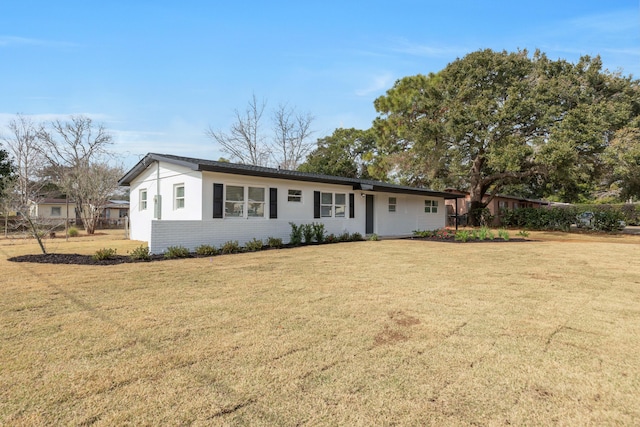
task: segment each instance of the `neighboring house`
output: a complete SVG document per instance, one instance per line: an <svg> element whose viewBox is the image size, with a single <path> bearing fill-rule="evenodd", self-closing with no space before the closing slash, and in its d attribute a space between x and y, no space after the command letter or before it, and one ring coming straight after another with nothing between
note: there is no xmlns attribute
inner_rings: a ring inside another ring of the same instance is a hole
<svg viewBox="0 0 640 427"><path fill-rule="evenodd" d="M104 207L101 213L100 218L100 222L106 225L111 225L109 226L118 225L122 225L123 223L129 215L129 201L123 200L110 200Z"/></svg>
<svg viewBox="0 0 640 427"><path fill-rule="evenodd" d="M537 208L549 206L550 202L542 200L537 200L498 194L489 201L486 207L488 208L490 213L494 218L493 225L500 225L501 216L503 211L508 210L512 210L520 208ZM461 200L457 200L457 214L461 225L466 225L470 204L470 193L448 188L445 192L465 197ZM455 205L455 201L447 200L446 205L449 218L449 224L454 224L456 212ZM488 194L483 197L483 202L486 202L491 196Z"/></svg>
<svg viewBox="0 0 640 427"><path fill-rule="evenodd" d="M71 219L75 219L75 204L71 200L67 205L67 200L60 198L45 198L36 202L32 201L29 208L30 212L30 216L39 218L40 219L63 220L67 218ZM67 213L67 207L68 209L68 216Z"/></svg>
<svg viewBox="0 0 640 427"><path fill-rule="evenodd" d="M288 243L291 229L290 224L323 223L327 233L340 234L344 232L390 236L410 236L413 230L437 229L445 226L446 220L445 199L457 199L459 195L368 180L339 177L159 154L149 153L119 181L120 186L130 186L130 238L148 242L151 253L162 253L170 246L180 245L192 250L202 244L219 245L234 239L242 244L255 238L277 237Z"/></svg>

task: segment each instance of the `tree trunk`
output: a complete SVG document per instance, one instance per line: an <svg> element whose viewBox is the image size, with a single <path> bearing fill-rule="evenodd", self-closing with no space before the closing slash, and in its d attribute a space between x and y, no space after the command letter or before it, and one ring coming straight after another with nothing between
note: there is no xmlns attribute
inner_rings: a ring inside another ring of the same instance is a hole
<svg viewBox="0 0 640 427"><path fill-rule="evenodd" d="M484 203L471 200L470 205L468 216L468 222L470 226L476 227L482 225L482 216L483 210L486 206Z"/></svg>
<svg viewBox="0 0 640 427"><path fill-rule="evenodd" d="M484 195L486 190L483 184L481 172L483 165L485 161L482 153L479 153L473 161L471 169L470 180L470 205L468 215L468 224L474 227L481 226L482 209L486 206L483 202Z"/></svg>
<svg viewBox="0 0 640 427"><path fill-rule="evenodd" d="M40 247L43 254L47 254L46 250L42 241L42 237L36 225L32 220L29 215L25 216L31 228L33 235L36 239Z"/></svg>

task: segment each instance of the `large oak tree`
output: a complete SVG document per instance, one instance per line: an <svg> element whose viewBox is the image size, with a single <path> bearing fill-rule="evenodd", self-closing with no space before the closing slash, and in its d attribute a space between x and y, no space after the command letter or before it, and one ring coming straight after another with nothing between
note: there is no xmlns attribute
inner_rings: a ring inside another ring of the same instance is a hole
<svg viewBox="0 0 640 427"><path fill-rule="evenodd" d="M390 159L389 173L410 184L430 186L436 188L450 186L469 190L471 200L472 224L477 222L479 212L486 204L485 196L516 185L540 196L551 196L564 201L575 201L592 190L591 184L599 182L606 172L601 155L615 133L639 113L633 104L638 82L602 70L600 58L583 57L576 65L563 60L553 61L537 51L532 57L525 50L511 53L482 50L458 59L436 74L411 76L399 80L386 94L374 102L379 115L373 124L380 137L380 151Z"/></svg>

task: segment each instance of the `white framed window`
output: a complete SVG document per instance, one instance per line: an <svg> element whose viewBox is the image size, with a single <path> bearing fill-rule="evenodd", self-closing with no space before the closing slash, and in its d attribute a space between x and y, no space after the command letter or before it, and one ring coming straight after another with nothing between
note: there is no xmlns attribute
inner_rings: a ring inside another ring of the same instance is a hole
<svg viewBox="0 0 640 427"><path fill-rule="evenodd" d="M506 210L508 207L508 202L503 200L501 200L498 202L499 208L499 210Z"/></svg>
<svg viewBox="0 0 640 427"><path fill-rule="evenodd" d="M147 189L141 189L139 193L139 210L146 210L147 208L147 204L148 196Z"/></svg>
<svg viewBox="0 0 640 427"><path fill-rule="evenodd" d="M321 205L320 203L321 211L321 217L332 217L333 211L333 193L321 193Z"/></svg>
<svg viewBox="0 0 640 427"><path fill-rule="evenodd" d="M248 204L247 211L248 217L264 217L265 209L265 188L255 187L248 187Z"/></svg>
<svg viewBox="0 0 640 427"><path fill-rule="evenodd" d="M425 200L425 204L424 211L426 213L437 213L438 209L438 201L432 200Z"/></svg>
<svg viewBox="0 0 640 427"><path fill-rule="evenodd" d="M388 211L391 212L396 212L397 202L397 198L395 197L389 197L388 202Z"/></svg>
<svg viewBox="0 0 640 427"><path fill-rule="evenodd" d="M240 186L236 186L226 185L225 208L225 217L238 218L244 217L244 187Z"/></svg>
<svg viewBox="0 0 640 427"><path fill-rule="evenodd" d="M289 189L288 192L288 202L298 202L298 203L302 201L302 190Z"/></svg>
<svg viewBox="0 0 640 427"><path fill-rule="evenodd" d="M185 191L184 184L175 184L174 187L174 209L180 209L184 208L185 204Z"/></svg>
<svg viewBox="0 0 640 427"><path fill-rule="evenodd" d="M335 217L345 217L346 209L346 194L342 193L336 193L335 196Z"/></svg>
<svg viewBox="0 0 640 427"><path fill-rule="evenodd" d="M51 216L54 217L60 217L61 215L61 207L51 207Z"/></svg>

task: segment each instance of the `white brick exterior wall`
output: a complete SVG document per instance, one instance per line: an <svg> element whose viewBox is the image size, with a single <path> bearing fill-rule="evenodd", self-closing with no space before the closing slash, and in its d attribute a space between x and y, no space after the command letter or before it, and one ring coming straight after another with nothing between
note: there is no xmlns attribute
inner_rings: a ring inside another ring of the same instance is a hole
<svg viewBox="0 0 640 427"><path fill-rule="evenodd" d="M151 253L163 253L167 247L180 245L192 250L203 244L219 246L228 241L237 240L241 245L255 238L264 240L270 237L281 238L287 244L291 230L290 221L298 225L316 222L324 223L327 234L340 234L344 232L365 234L366 211L364 194L372 194L374 198L374 233L383 236L399 236L410 235L413 230L437 229L446 226L446 211L444 199L423 196L353 190L350 185L340 185L198 171L162 162L154 162L131 183L130 198L131 238L148 242ZM228 185L247 187L261 187L265 189L265 218L213 218L213 184L224 184L225 193ZM314 191L345 194L347 204L344 218L314 218ZM277 188L278 219L269 219L269 188ZM185 208L175 209L174 188L176 184L185 184ZM158 175L160 179L160 193L162 197L162 210L161 219L154 219L154 200L158 187ZM438 213L424 213L424 204L426 199L438 201ZM301 202L288 202L288 190L299 190L303 193ZM147 209L141 209L139 197L141 188L147 190ZM354 218L349 218L349 194L354 194ZM389 212L389 197L396 197L396 212Z"/></svg>

